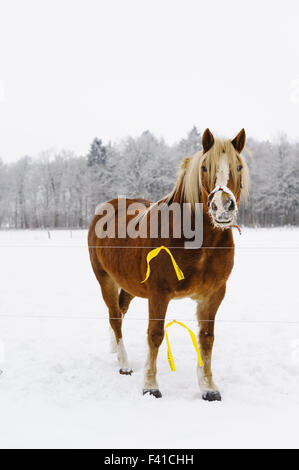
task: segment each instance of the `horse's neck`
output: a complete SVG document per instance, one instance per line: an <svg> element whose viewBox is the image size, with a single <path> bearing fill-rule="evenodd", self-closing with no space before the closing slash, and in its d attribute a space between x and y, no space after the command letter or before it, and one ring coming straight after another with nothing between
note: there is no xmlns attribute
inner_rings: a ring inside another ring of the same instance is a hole
<svg viewBox="0 0 299 470"><path fill-rule="evenodd" d="M234 246L234 243L231 229L224 230L216 229L213 224L209 215L207 203L205 195L202 192L199 196L198 204L203 204L203 216L202 220L203 228L202 226L203 234L203 246L216 246ZM182 189L183 183L181 183L180 187L174 195L169 203L176 203L180 204L181 208L181 212L183 215L183 204L188 202L183 200L182 193ZM195 221L195 214L192 210L191 222L192 226L196 226Z"/></svg>
<svg viewBox="0 0 299 470"><path fill-rule="evenodd" d="M203 246L210 247L234 247L234 242L233 238L232 229L222 230L218 228L215 228L208 213L204 210L203 219Z"/></svg>

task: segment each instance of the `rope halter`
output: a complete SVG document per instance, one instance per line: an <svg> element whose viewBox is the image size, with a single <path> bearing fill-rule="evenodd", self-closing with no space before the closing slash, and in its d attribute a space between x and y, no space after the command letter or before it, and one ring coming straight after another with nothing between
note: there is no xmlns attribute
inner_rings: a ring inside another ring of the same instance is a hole
<svg viewBox="0 0 299 470"><path fill-rule="evenodd" d="M208 197L208 208L210 205L211 200L216 192L221 191L228 194L231 198L234 203L237 212L238 208L238 206L236 198L233 192L226 186L221 186L217 185L210 193L207 193ZM233 225L230 227L234 228L238 228L236 229L238 230L240 235L242 234L241 228L237 225Z"/></svg>

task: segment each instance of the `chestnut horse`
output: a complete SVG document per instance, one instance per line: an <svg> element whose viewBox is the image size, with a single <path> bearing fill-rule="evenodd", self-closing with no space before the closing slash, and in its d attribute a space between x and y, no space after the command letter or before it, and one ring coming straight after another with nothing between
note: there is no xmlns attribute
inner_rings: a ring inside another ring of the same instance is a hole
<svg viewBox="0 0 299 470"><path fill-rule="evenodd" d="M156 363L159 348L164 338L165 318L169 302L173 299L189 297L197 302L197 315L200 329L199 334L199 345L204 367L198 367L198 380L203 399L210 401L221 401L221 395L213 379L211 364L214 335L214 322L217 311L225 295L227 281L234 265L234 245L232 229L235 225L241 196L246 194L248 185L248 168L241 154L245 144L246 136L244 128L233 140L215 139L208 128L202 136L202 151L183 161L176 184L172 192L161 201L165 204L176 203L181 207L186 203L191 205L191 214L196 204L202 204L202 224L203 239L202 246L198 248L186 248L184 234L179 238L173 236L173 227L170 222L170 235L163 238L159 232L158 237L144 236L129 237L125 231L134 215L126 210L130 204L142 204L145 208L140 224L147 220L156 204L140 199L122 199L122 210L117 199L109 202L119 217L116 224L117 236L113 235L115 228L115 218L106 216L104 225L97 230L98 224L108 212L102 207L91 223L88 240L91 263L96 277L101 287L104 300L109 310L110 324L115 337L114 341L121 374L131 375L132 371L130 367L122 336L122 321L132 299L136 296L148 299L149 311L148 342L148 355L145 371L143 394L149 393L157 398L162 397L156 378L157 372ZM163 245L169 248L184 276L183 280L178 279L169 254L163 250L150 263L150 274L146 282L142 283L147 271L147 255L153 249ZM105 237L98 233L104 227Z"/></svg>

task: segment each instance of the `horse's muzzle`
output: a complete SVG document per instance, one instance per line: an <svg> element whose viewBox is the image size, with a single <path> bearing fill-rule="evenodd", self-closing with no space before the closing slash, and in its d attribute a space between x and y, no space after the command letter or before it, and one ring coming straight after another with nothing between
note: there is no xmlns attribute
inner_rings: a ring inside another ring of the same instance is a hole
<svg viewBox="0 0 299 470"><path fill-rule="evenodd" d="M236 223L238 209L235 197L231 191L227 188L223 187L216 187L209 196L209 212L215 226L224 229L229 228Z"/></svg>

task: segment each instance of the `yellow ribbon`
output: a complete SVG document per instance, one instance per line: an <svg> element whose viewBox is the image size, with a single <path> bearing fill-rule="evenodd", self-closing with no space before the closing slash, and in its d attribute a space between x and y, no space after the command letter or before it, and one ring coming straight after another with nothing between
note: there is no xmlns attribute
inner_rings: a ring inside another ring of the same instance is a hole
<svg viewBox="0 0 299 470"><path fill-rule="evenodd" d="M178 280L182 280L184 279L184 275L183 273L177 264L172 254L169 249L163 246L160 247L152 250L148 253L146 260L147 258L147 271L145 279L140 283L143 283L147 281L150 275L150 261L154 258L159 254L161 250L165 250L169 255L172 261Z"/></svg>
<svg viewBox="0 0 299 470"><path fill-rule="evenodd" d="M200 352L196 338L194 332L185 325L175 320L166 325L165 329L165 333L167 345L167 355L169 364L172 372L176 372L176 369L171 349L168 335L167 330L167 328L171 326L175 323L183 327L188 330L189 333L198 357L199 366L203 368L203 364Z"/></svg>

